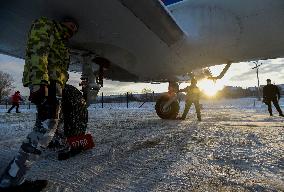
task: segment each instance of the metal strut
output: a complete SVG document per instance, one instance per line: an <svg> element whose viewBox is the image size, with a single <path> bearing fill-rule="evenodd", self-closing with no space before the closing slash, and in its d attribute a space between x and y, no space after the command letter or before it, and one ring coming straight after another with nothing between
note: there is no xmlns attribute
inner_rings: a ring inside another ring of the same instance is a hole
<svg viewBox="0 0 284 192"><path fill-rule="evenodd" d="M93 102L96 98L101 87L103 87L103 80L105 71L109 68L110 64L110 63L107 59L97 56L94 54L90 52L85 52L87 53L82 54L82 70L81 83L78 85L82 86L82 89L83 95L88 105Z"/></svg>
<svg viewBox="0 0 284 192"><path fill-rule="evenodd" d="M216 81L217 80L222 78L228 70L230 67L232 63L231 62L227 64L226 65L222 71L218 76L214 77L213 76L209 77L208 78L208 79Z"/></svg>

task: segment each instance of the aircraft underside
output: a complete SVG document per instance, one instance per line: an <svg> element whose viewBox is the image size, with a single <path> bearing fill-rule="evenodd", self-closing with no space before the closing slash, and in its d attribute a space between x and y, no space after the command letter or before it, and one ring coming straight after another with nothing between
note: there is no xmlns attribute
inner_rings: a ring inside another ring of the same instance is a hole
<svg viewBox="0 0 284 192"><path fill-rule="evenodd" d="M22 1L16 0L2 3L0 10L0 21L2 28L0 32L0 52L24 59L26 38L31 23L34 19L44 16L59 20L66 16L71 16L77 19L80 25L79 31L70 43L73 55L70 70L82 71L82 67L89 58L82 58L81 53L86 52L93 57L99 56L107 59L110 63L109 70L104 74L106 78L121 81L148 82L167 81L175 78L179 75L183 75L197 69L220 64L278 57L283 56L284 32L284 2L280 0L269 1L265 0L240 1L212 0L191 0L177 1L166 8L161 1L144 1L118 0L92 0L81 1L71 0L67 3L63 0L54 0L50 1L38 0Z"/></svg>

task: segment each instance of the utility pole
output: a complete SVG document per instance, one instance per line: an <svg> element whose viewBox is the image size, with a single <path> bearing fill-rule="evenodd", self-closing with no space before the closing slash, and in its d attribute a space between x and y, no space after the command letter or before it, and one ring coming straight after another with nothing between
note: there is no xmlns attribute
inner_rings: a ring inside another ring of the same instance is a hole
<svg viewBox="0 0 284 192"><path fill-rule="evenodd" d="M260 101L261 100L260 91L259 75L259 68L263 63L258 64L258 61L255 61L253 62L255 65L256 66L251 69L256 69L257 78L258 84L257 93L258 91L258 100Z"/></svg>

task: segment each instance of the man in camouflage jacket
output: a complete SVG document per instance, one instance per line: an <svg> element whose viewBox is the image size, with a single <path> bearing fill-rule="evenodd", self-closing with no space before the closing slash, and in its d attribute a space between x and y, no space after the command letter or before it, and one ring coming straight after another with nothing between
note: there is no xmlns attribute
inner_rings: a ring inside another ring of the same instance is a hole
<svg viewBox="0 0 284 192"><path fill-rule="evenodd" d="M38 157L51 141L58 130L61 123L59 123L61 107L62 90L64 87L68 79L68 74L67 70L69 65L69 51L66 45L67 42L78 29L78 26L75 21L71 19L67 19L61 22L58 22L42 17L33 22L28 37L25 62L23 77L23 85L30 88L30 101L37 106L37 117L35 126L33 130L22 144L18 153L14 159L10 163L0 178L0 189L7 189L24 184L24 177L34 161L35 157Z"/></svg>

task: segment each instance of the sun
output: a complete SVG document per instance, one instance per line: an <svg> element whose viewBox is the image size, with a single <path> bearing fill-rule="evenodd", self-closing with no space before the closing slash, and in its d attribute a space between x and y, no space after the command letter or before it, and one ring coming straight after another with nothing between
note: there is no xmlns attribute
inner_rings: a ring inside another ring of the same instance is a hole
<svg viewBox="0 0 284 192"><path fill-rule="evenodd" d="M222 81L218 81L214 82L211 80L203 79L205 80L202 80L198 81L197 85L201 90L202 91L208 96L212 97L215 96L218 91L223 89L224 87L224 85Z"/></svg>

